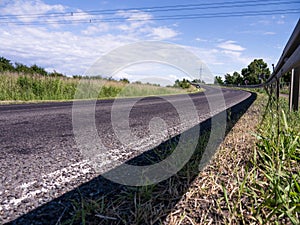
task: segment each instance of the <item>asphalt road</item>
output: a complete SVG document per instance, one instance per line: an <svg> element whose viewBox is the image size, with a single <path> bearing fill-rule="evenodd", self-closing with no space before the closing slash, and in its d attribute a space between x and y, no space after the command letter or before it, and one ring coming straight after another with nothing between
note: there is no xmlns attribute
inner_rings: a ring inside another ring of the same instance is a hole
<svg viewBox="0 0 300 225"><path fill-rule="evenodd" d="M78 110L83 112L82 117L72 118L72 102L62 103L25 104L15 105L0 105L0 222L10 221L42 204L48 202L100 174L89 163L89 158L79 149L74 137L74 121L83 121L81 125L81 133L88 136L83 138L94 138L89 135L89 126L83 123L89 119L85 117L91 112L84 112L91 106L91 102L77 102ZM101 141L102 145L110 154L106 155L109 159L101 166L104 172L112 167L112 160L121 163L162 142L170 137L174 136L217 113L225 109L221 107L224 100L226 107L230 107L244 100L250 96L248 92L226 89L218 92L215 88L207 87L205 93L192 94L188 96L196 110L191 110L187 96L183 95L159 97L152 97L137 99L123 99L116 102L112 100L103 100L97 101L95 109L95 123L97 134ZM126 120L122 116L129 112L129 116ZM208 99L213 106L211 111ZM134 102L133 108L129 105ZM180 110L175 108L180 105ZM186 121L181 121L183 117Z"/></svg>

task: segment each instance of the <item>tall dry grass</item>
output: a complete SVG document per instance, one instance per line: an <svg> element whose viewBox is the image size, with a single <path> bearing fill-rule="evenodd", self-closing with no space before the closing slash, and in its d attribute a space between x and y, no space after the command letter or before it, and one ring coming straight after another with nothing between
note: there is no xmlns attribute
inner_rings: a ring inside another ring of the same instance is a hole
<svg viewBox="0 0 300 225"><path fill-rule="evenodd" d="M145 84L128 84L124 82L114 81L110 81L102 79L77 79L62 77L56 77L33 75L29 75L14 73L2 73L0 76L0 101L11 100L9 101L19 100L23 101L38 100L73 100L75 95L79 99L83 99L95 97L100 98L131 97L156 95L179 94L195 91L194 89L185 90L176 88L162 87ZM79 87L80 82L80 89Z"/></svg>

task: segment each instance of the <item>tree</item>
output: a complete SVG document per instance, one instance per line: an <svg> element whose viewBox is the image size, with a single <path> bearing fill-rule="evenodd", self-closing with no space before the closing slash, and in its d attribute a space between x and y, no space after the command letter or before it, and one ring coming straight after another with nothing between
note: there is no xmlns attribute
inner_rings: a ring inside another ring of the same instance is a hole
<svg viewBox="0 0 300 225"><path fill-rule="evenodd" d="M292 72L291 71L286 73L282 76L282 81L286 83L291 82L291 76Z"/></svg>
<svg viewBox="0 0 300 225"><path fill-rule="evenodd" d="M221 76L215 76L214 83L215 84L223 85L224 83Z"/></svg>
<svg viewBox="0 0 300 225"><path fill-rule="evenodd" d="M239 73L235 71L232 75L231 75L227 73L225 76L225 83L228 84L239 85L243 83L243 78Z"/></svg>
<svg viewBox="0 0 300 225"><path fill-rule="evenodd" d="M205 84L205 81L203 81L205 80L195 79L191 82L196 83Z"/></svg>
<svg viewBox="0 0 300 225"><path fill-rule="evenodd" d="M189 88L190 86L191 85L189 80L186 80L185 78L181 81L178 80L178 78L175 82L174 87L179 87L185 89Z"/></svg>
<svg viewBox="0 0 300 225"><path fill-rule="evenodd" d="M73 75L73 79L82 79L84 77L81 75Z"/></svg>
<svg viewBox="0 0 300 225"><path fill-rule="evenodd" d="M267 63L264 62L263 59L255 59L246 67L248 68L243 68L241 72L243 77L244 82L245 81L247 80L248 82L248 84L258 84L266 80L270 75L270 71L268 67Z"/></svg>
<svg viewBox="0 0 300 225"><path fill-rule="evenodd" d="M225 75L225 84L234 84L234 81L233 76L228 73Z"/></svg>
<svg viewBox="0 0 300 225"><path fill-rule="evenodd" d="M48 74L50 77L64 77L64 75L63 74L56 71L56 70L52 70L54 71Z"/></svg>
<svg viewBox="0 0 300 225"><path fill-rule="evenodd" d="M15 71L19 73L23 73L26 74L30 72L30 68L27 66L21 63L15 63Z"/></svg>
<svg viewBox="0 0 300 225"><path fill-rule="evenodd" d="M44 76L47 76L48 74L45 70L44 68L40 67L35 64L31 66L30 69L32 74L36 74Z"/></svg>
<svg viewBox="0 0 300 225"><path fill-rule="evenodd" d="M120 82L122 82L126 84L129 84L130 82L127 78L124 78L120 79Z"/></svg>
<svg viewBox="0 0 300 225"><path fill-rule="evenodd" d="M0 72L9 71L14 71L14 67L10 61L10 60L7 59L3 57L0 57Z"/></svg>
<svg viewBox="0 0 300 225"><path fill-rule="evenodd" d="M233 76L234 84L239 85L243 83L243 78L239 73L235 71L233 74Z"/></svg>

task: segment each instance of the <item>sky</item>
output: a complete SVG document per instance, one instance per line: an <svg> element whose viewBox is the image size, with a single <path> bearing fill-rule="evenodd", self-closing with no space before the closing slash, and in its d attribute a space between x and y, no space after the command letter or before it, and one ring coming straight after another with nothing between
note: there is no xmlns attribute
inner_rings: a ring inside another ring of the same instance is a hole
<svg viewBox="0 0 300 225"><path fill-rule="evenodd" d="M271 67L272 63L276 64L291 34L299 19L300 11L300 0L267 0L263 1L227 0L223 1L217 0L192 1L172 0L149 1L131 0L126 1L120 0L87 0L83 1L67 0L62 1L52 0L0 0L0 55L14 62L18 62L28 65L38 64L50 72L54 70L68 76L77 75L83 75L105 55L109 55L111 51L118 49L131 44L149 41L157 41L174 44L194 54L203 62L203 66L195 65L188 76L176 67L153 61L129 65L113 75L117 78L125 77L132 81L141 80L151 80L152 76L173 80L188 77L198 78L210 72L210 78L214 76L222 76L227 73L238 72L256 58L262 58ZM135 44L130 50L134 55ZM207 83L213 80L207 78Z"/></svg>

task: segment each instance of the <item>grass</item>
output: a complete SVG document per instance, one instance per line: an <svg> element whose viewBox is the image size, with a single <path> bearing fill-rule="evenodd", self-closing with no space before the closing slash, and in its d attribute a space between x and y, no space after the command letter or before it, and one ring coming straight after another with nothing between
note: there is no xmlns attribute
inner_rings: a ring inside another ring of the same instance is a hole
<svg viewBox="0 0 300 225"><path fill-rule="evenodd" d="M256 175L259 179L253 181L251 187L247 190L248 194L255 196L254 201L259 203L253 213L257 218L258 222L263 223L283 223L300 224L300 210L300 122L300 112L289 112L287 103L283 98L279 103L279 107L278 111L273 105L267 109L266 115L257 135L258 141L254 152L253 161L254 168L248 173L253 174L256 169Z"/></svg>
<svg viewBox="0 0 300 225"><path fill-rule="evenodd" d="M284 83L281 85L280 92L282 94L289 94L290 90L290 84L288 83Z"/></svg>
<svg viewBox="0 0 300 225"><path fill-rule="evenodd" d="M204 210L204 214L208 219L202 223L206 224L211 222L225 224L300 224L300 163L300 112L288 112L288 105L285 99L280 99L278 105L270 99L270 104L265 105L268 100L265 96L261 95L256 103L257 111L262 117L260 122L256 121L254 126L247 130L251 131L252 135L245 133L245 124L239 124L241 130L232 136L230 135L226 138L209 170L222 172L218 174L211 174L210 182L218 181L209 188L217 190L209 196L211 204L218 206L214 209ZM249 123L254 117L247 116L244 120L238 122ZM201 195L200 199L208 194L196 188L197 192ZM187 200L184 204L188 204L191 200ZM193 215L194 219L199 216ZM264 108L265 112L261 113Z"/></svg>
<svg viewBox="0 0 300 225"><path fill-rule="evenodd" d="M290 90L289 88L282 88L281 90L280 88L280 93L283 94L289 94Z"/></svg>
<svg viewBox="0 0 300 225"><path fill-rule="evenodd" d="M105 98L126 97L148 96L153 95L184 94L183 93L198 91L195 88L191 88L186 90L175 88L161 87L143 84L127 84L123 82L102 80L91 80L93 79L82 80L81 85L81 89L77 91L78 85L80 81L79 79L55 77L51 77L34 75L26 75L14 73L2 73L0 76L0 101L4 101L8 102L15 101L34 101L57 100L73 100L76 93L76 99L85 99L91 97L96 97L101 99ZM88 92L90 96L86 94Z"/></svg>
<svg viewBox="0 0 300 225"><path fill-rule="evenodd" d="M234 192L231 191L231 203L226 207L229 212L229 216L224 217L224 223L232 223L275 224L300 224L300 163L300 112L289 112L287 103L283 98L278 103L278 111L275 102L266 108L264 118L255 135L257 139L257 143L250 156L249 160L243 169L243 174L236 172L236 180L238 189ZM224 190L224 199L228 198L228 194Z"/></svg>
<svg viewBox="0 0 300 225"><path fill-rule="evenodd" d="M68 79L64 78L46 77L34 75L24 75L9 73L2 73L0 76L0 101L13 101L17 100L21 101L38 100L53 100L72 99L75 93L78 80Z"/></svg>

